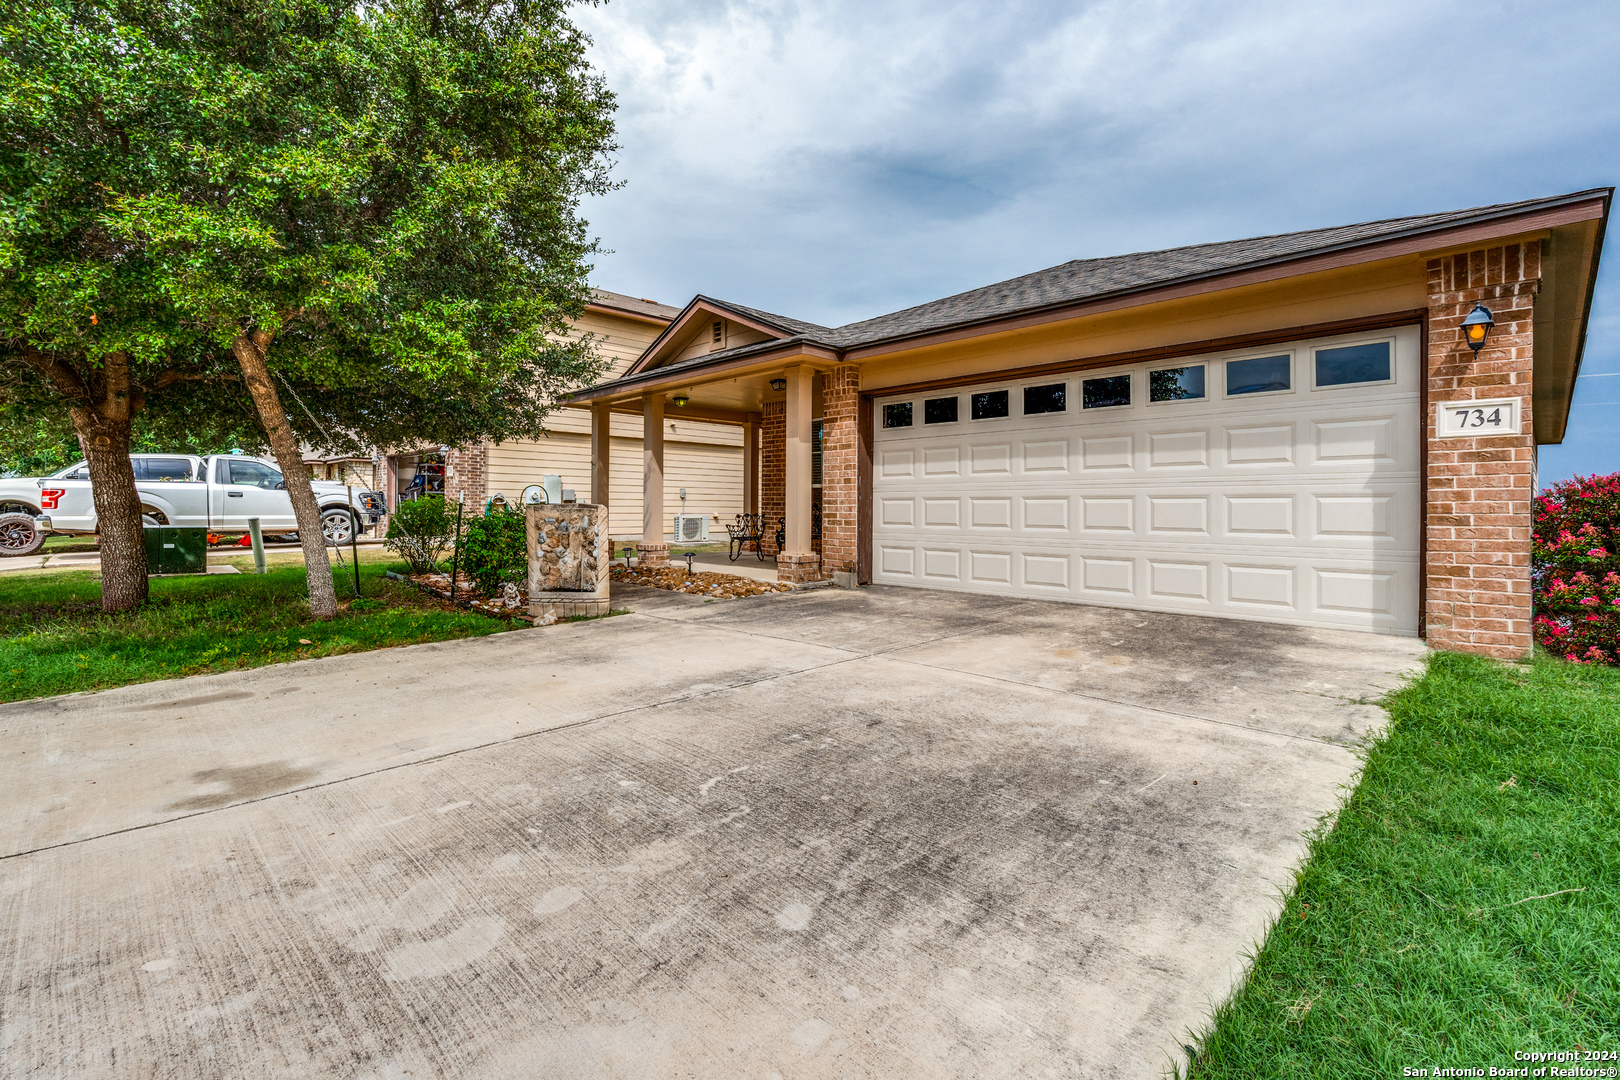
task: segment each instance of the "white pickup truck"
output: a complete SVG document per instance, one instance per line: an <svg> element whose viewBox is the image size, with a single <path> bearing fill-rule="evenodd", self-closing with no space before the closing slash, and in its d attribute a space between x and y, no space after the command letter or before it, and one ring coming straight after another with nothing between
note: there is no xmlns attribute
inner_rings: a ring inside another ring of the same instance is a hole
<svg viewBox="0 0 1620 1080"><path fill-rule="evenodd" d="M264 534L295 532L295 515L278 466L268 460L238 455L193 456L138 453L130 456L147 524L203 528L222 535L247 532L249 518L259 518ZM38 550L48 533L83 535L97 533L97 520L87 465L83 461L44 478L0 479L0 555L24 555ZM321 523L329 543L347 544L358 527L375 525L386 510L381 492L355 490L337 482L316 480L311 483L321 510Z"/></svg>

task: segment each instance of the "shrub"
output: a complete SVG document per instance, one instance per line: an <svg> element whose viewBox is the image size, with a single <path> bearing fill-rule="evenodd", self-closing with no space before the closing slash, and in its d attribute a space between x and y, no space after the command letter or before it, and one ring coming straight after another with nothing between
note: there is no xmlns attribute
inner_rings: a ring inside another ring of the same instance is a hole
<svg viewBox="0 0 1620 1080"><path fill-rule="evenodd" d="M471 519L465 527L459 558L460 567L485 593L494 594L506 583L526 583L528 563L525 513L520 510L506 509L493 509L484 516Z"/></svg>
<svg viewBox="0 0 1620 1080"><path fill-rule="evenodd" d="M1533 624L1536 639L1552 654L1574 662L1620 664L1620 474L1577 478L1553 485L1538 496L1533 537L1532 579L1536 613Z"/></svg>
<svg viewBox="0 0 1620 1080"><path fill-rule="evenodd" d="M433 571L437 562L452 543L456 519L441 496L425 496L399 505L390 516L384 546L405 558L414 572L425 573Z"/></svg>

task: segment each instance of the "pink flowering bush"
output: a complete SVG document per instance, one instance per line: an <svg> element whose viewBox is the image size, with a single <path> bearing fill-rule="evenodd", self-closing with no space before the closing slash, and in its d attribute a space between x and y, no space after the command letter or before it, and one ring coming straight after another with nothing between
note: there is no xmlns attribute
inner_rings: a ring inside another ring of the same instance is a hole
<svg viewBox="0 0 1620 1080"><path fill-rule="evenodd" d="M1620 474L1605 476L1577 477L1546 489L1537 501L1533 543L1532 577L1536 610L1534 625L1536 639L1552 654L1574 662L1620 664Z"/></svg>

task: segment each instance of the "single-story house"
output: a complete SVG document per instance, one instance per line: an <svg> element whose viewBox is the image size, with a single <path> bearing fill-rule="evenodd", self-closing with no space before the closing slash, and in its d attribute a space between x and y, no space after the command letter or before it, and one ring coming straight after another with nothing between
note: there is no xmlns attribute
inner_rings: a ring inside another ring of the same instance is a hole
<svg viewBox="0 0 1620 1080"><path fill-rule="evenodd" d="M740 500L784 531L776 566L783 580L912 586L1424 636L1437 646L1517 658L1531 651L1530 553L1536 446L1563 440L1585 336L1612 188L1506 204L1069 263L849 325L828 328L699 294L615 378L575 395L571 404L590 411L592 499L610 504L618 530L624 465L641 466L644 558L663 559L668 490L682 482L663 443L670 419L732 425L744 446ZM621 425L640 417L643 460L623 461Z"/></svg>
<svg viewBox="0 0 1620 1080"><path fill-rule="evenodd" d="M480 510L497 495L516 505L524 488L550 474L561 475L564 487L584 495L592 488L590 417L578 410L562 409L550 415L546 439L481 443L459 448L435 446L408 448L381 455L378 483L387 492L391 506L419 491L438 491ZM742 511L742 434L738 425L690 420L673 416L664 423L662 434L672 478L662 494L664 506L679 507L682 488L689 518L703 517L715 535L724 539L723 525ZM667 328L679 310L653 301L596 289L583 317L574 323L570 336L592 335L598 351L609 363L607 376L621 376ZM610 534L640 537L642 532L642 425L639 418L620 417L613 422L613 459ZM707 346L719 351L735 343L711 335Z"/></svg>

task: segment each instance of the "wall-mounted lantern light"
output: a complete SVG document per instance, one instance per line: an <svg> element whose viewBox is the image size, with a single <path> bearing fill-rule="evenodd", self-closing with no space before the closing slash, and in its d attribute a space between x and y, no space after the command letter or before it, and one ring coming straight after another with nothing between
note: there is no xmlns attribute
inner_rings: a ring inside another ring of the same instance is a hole
<svg viewBox="0 0 1620 1080"><path fill-rule="evenodd" d="M676 407L685 407L689 402L689 397L684 394L678 394L673 397L673 402Z"/></svg>
<svg viewBox="0 0 1620 1080"><path fill-rule="evenodd" d="M1463 321L1462 326L1466 342L1477 356L1494 324L1492 313L1481 303L1476 302L1476 306Z"/></svg>
<svg viewBox="0 0 1620 1080"><path fill-rule="evenodd" d="M785 378L775 378L769 381L771 389L776 392L781 392L785 390L787 383Z"/></svg>

